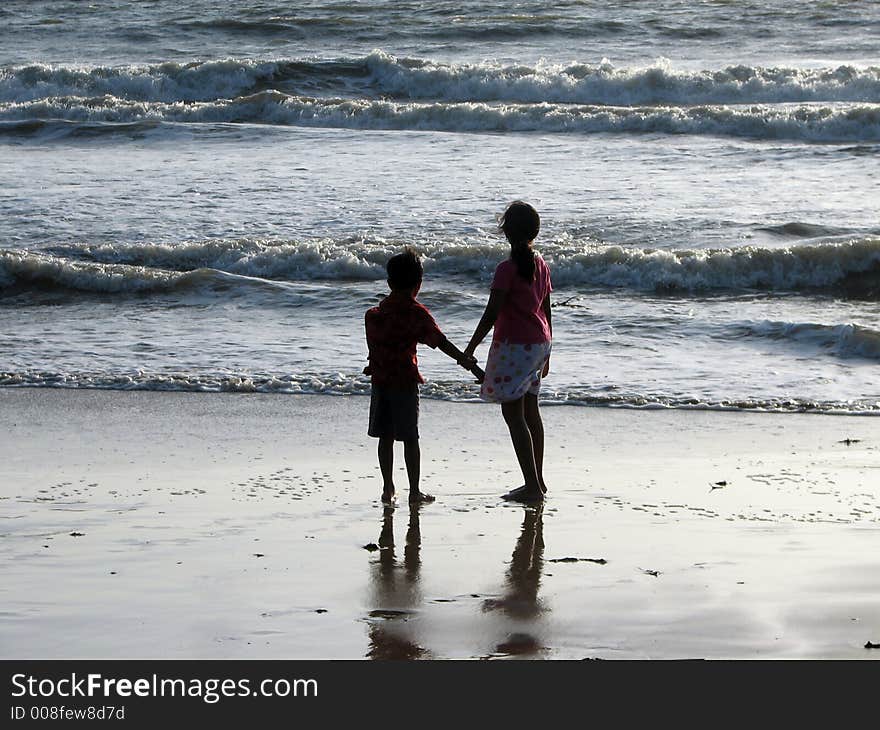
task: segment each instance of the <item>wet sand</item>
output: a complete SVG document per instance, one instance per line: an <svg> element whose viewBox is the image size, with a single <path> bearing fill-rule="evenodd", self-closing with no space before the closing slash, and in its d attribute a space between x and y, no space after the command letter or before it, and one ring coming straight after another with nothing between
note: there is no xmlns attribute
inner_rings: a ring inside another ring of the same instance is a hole
<svg viewBox="0 0 880 730"><path fill-rule="evenodd" d="M543 409L548 436L547 477L552 496L540 511L502 503L497 496L518 483L514 458L497 407L422 400L423 485L438 501L412 513L403 497L397 509L383 511L373 441L366 437L367 398L4 389L0 391L2 485L0 489L0 653L1 657L497 658L880 658L865 642L880 642L880 418L552 407ZM400 452L398 488L406 484Z"/></svg>

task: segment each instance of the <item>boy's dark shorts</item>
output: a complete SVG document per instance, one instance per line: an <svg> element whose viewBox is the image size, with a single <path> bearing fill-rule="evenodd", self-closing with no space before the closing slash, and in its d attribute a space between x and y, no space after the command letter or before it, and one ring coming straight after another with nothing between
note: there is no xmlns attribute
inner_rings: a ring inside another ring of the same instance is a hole
<svg viewBox="0 0 880 730"><path fill-rule="evenodd" d="M405 441L419 438L418 428L419 408L419 391L417 382L407 386L395 387L372 385L368 434L372 437L390 437L398 441Z"/></svg>

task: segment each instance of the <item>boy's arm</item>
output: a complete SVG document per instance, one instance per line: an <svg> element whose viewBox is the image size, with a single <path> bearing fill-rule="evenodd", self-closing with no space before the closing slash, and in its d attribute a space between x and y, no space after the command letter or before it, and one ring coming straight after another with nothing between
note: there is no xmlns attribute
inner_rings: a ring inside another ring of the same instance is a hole
<svg viewBox="0 0 880 730"><path fill-rule="evenodd" d="M440 340L437 346L439 350L453 359L462 367L469 369L476 363L475 359L461 351L444 336Z"/></svg>
<svg viewBox="0 0 880 730"><path fill-rule="evenodd" d="M467 355L472 356L476 349L483 340L494 325L507 296L507 291L502 289L492 289L486 307L482 316L469 343L463 352Z"/></svg>
<svg viewBox="0 0 880 730"><path fill-rule="evenodd" d="M470 371L477 378L478 382L482 382L484 375L482 369L477 366L476 360L473 356L468 355L461 351L444 336L437 346L442 352L455 360L463 368Z"/></svg>

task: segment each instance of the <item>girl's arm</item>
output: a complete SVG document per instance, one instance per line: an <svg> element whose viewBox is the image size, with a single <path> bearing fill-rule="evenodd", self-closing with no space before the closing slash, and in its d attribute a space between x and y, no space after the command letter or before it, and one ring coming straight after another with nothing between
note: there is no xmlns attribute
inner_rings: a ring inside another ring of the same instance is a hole
<svg viewBox="0 0 880 730"><path fill-rule="evenodd" d="M546 317L552 340L552 321L550 297L549 292L542 303L542 309ZM542 377L546 377L549 373L550 365L550 358L549 355L542 371Z"/></svg>
<svg viewBox="0 0 880 730"><path fill-rule="evenodd" d="M553 327L552 326L552 316L551 309L550 294L548 293L545 297L542 303L542 309L546 319L548 326L552 338Z"/></svg>
<svg viewBox="0 0 880 730"><path fill-rule="evenodd" d="M500 289L492 289L484 312L480 321L477 326L471 339L464 351L466 355L473 356L476 349L494 325L498 315L507 297L507 291Z"/></svg>

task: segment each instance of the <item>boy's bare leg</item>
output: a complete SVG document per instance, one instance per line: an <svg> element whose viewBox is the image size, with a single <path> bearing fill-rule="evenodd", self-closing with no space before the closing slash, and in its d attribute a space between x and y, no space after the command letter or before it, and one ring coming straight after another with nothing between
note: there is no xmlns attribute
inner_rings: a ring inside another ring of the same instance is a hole
<svg viewBox="0 0 880 730"><path fill-rule="evenodd" d="M532 437L525 418L523 397L514 401L502 403L502 413L507 424L515 451L525 482L524 487L510 492L504 497L516 501L540 501L544 497L537 471Z"/></svg>
<svg viewBox="0 0 880 730"><path fill-rule="evenodd" d="M394 439L391 437L380 437L378 444L378 457L380 469L383 480L382 502L391 503L395 497L395 487L393 481L393 457Z"/></svg>
<svg viewBox="0 0 880 730"><path fill-rule="evenodd" d="M421 502L415 502L410 510L408 529L406 535L406 540L404 554L404 564L408 578L412 580L418 580L421 562L420 557L421 540L419 507L421 506Z"/></svg>
<svg viewBox="0 0 880 730"><path fill-rule="evenodd" d="M421 492L419 488L420 472L420 448L418 439L409 439L404 442L404 453L410 489L409 498L409 503L420 503L433 502L435 498L428 494Z"/></svg>
<svg viewBox="0 0 880 730"><path fill-rule="evenodd" d="M543 475L544 437L544 429L539 409L537 396L527 393L524 397L524 417L532 439L534 458L538 480L541 487L542 492L546 493L547 489Z"/></svg>

